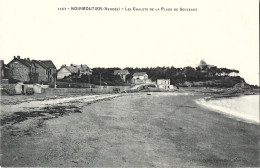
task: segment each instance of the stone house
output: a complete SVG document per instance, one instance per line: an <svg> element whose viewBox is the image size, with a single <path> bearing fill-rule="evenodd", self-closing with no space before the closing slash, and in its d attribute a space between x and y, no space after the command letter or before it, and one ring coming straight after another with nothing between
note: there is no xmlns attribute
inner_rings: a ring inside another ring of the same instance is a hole
<svg viewBox="0 0 260 168"><path fill-rule="evenodd" d="M50 60L32 60L33 63L37 66L36 70L38 74L38 81L39 83L46 82L53 82L55 80L56 76L56 68L52 61Z"/></svg>
<svg viewBox="0 0 260 168"><path fill-rule="evenodd" d="M133 79L132 77L131 83L137 84L148 83L152 83L151 79L149 79L147 74L145 73L147 72L137 72L133 74Z"/></svg>
<svg viewBox="0 0 260 168"><path fill-rule="evenodd" d="M28 58L21 59L20 56L15 57L14 55L14 59L7 64L8 70L8 71L7 75L9 79L15 79L24 82L38 83L43 82L53 82L56 77L56 68L52 61L50 60L31 60Z"/></svg>
<svg viewBox="0 0 260 168"><path fill-rule="evenodd" d="M114 75L119 75L121 79L125 82L126 82L126 76L131 73L128 72L128 70L114 70Z"/></svg>
<svg viewBox="0 0 260 168"><path fill-rule="evenodd" d="M82 75L92 75L92 71L86 64L82 65L83 64L79 65L75 65L71 64L70 66L62 65L60 69L57 72L57 79L64 79L64 77L69 77L73 79L80 78L81 78Z"/></svg>
<svg viewBox="0 0 260 168"><path fill-rule="evenodd" d="M12 61L11 61L7 64L8 70L7 75L9 79L13 79L18 80L22 82L37 82L38 80L38 74L36 71L36 65L28 58L21 59L20 56L15 57L15 55Z"/></svg>

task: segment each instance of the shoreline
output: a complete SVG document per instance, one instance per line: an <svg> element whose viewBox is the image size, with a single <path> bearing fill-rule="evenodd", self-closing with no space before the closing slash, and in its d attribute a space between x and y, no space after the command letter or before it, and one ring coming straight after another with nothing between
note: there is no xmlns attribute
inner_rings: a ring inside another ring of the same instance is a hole
<svg viewBox="0 0 260 168"><path fill-rule="evenodd" d="M172 165L191 167L206 166L204 167L229 166L233 167L242 166L258 166L257 154L258 136L257 125L245 123L201 107L194 101L205 96L198 94L189 95L181 93L151 93L151 95L145 93L127 94L105 101L98 100L88 104L86 100L80 99L66 103L48 105L42 111L38 109L31 109L31 112L36 111L38 113L27 113L31 116L35 114L47 115L41 118L36 117L29 117L28 119L18 123L8 124L1 126L2 136L2 148L4 153L1 160L3 166L32 166L55 167L63 166L76 167L86 166L93 167L100 167L104 166L117 167L133 167L142 166L147 167L174 166ZM97 152L89 152L93 150Z"/></svg>
<svg viewBox="0 0 260 168"><path fill-rule="evenodd" d="M250 95L239 95L241 96L224 97L206 97L195 100L194 101L203 108L214 111L214 112L222 114L226 117L228 118L232 118L238 121L242 121L243 122L260 126L260 122L255 120L242 117L235 114L233 113L237 113L235 111L231 109L227 109L226 107L223 107L219 105L215 105L213 108L212 105L206 103L209 101L224 100L230 98L230 99L238 97L248 96Z"/></svg>

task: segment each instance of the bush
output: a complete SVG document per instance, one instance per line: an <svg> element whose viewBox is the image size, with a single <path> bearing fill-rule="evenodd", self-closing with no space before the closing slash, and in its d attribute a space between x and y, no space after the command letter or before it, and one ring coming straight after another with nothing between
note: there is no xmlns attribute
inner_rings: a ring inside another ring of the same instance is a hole
<svg viewBox="0 0 260 168"><path fill-rule="evenodd" d="M9 84L16 84L21 81L19 80L18 80L10 78L9 80Z"/></svg>
<svg viewBox="0 0 260 168"><path fill-rule="evenodd" d="M35 84L35 82L33 81L26 81L22 83L26 84Z"/></svg>
<svg viewBox="0 0 260 168"><path fill-rule="evenodd" d="M44 85L48 85L50 83L46 81L41 81L37 83Z"/></svg>
<svg viewBox="0 0 260 168"><path fill-rule="evenodd" d="M35 94L34 93L34 92L33 88L26 88L26 94L29 95Z"/></svg>
<svg viewBox="0 0 260 168"><path fill-rule="evenodd" d="M15 89L11 88L4 88L6 89L2 89L2 94L5 93L11 96L14 96L16 93Z"/></svg>

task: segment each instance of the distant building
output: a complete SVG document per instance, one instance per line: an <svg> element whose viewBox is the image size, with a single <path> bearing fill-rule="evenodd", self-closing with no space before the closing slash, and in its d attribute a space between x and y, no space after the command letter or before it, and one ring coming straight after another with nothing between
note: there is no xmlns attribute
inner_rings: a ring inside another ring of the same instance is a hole
<svg viewBox="0 0 260 168"><path fill-rule="evenodd" d="M137 84L148 83L152 83L151 79L149 79L147 74L145 73L147 72L137 72L133 74L133 79L132 77L131 83Z"/></svg>
<svg viewBox="0 0 260 168"><path fill-rule="evenodd" d="M250 87L250 85L246 83L242 82L243 83L238 83L234 85L234 88L236 88L249 89Z"/></svg>
<svg viewBox="0 0 260 168"><path fill-rule="evenodd" d="M170 79L157 79L157 84L158 88L165 89L173 89L173 85L170 85Z"/></svg>
<svg viewBox="0 0 260 168"><path fill-rule="evenodd" d="M128 72L128 70L114 70L114 75L119 75L121 79L125 82L126 82L126 76L131 73Z"/></svg>
<svg viewBox="0 0 260 168"><path fill-rule="evenodd" d="M57 79L63 79L64 77L68 77L70 76L72 78L79 78L83 75L92 75L92 71L88 66L84 64L85 65L80 64L82 65L75 65L71 64L70 66L62 65L62 66L57 72Z"/></svg>
<svg viewBox="0 0 260 168"><path fill-rule="evenodd" d="M205 69L211 68L212 67L216 67L216 66L208 64L202 59L203 60L201 60L199 65L200 69L204 70Z"/></svg>

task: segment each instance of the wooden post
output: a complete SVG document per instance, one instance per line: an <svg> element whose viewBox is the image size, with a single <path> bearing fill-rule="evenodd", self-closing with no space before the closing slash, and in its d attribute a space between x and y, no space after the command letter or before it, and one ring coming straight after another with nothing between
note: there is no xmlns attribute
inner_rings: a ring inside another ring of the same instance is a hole
<svg viewBox="0 0 260 168"><path fill-rule="evenodd" d="M100 89L101 87L101 72L100 74Z"/></svg>
<svg viewBox="0 0 260 168"><path fill-rule="evenodd" d="M90 77L90 73L88 76L89 77L89 81L90 89L91 89Z"/></svg>

